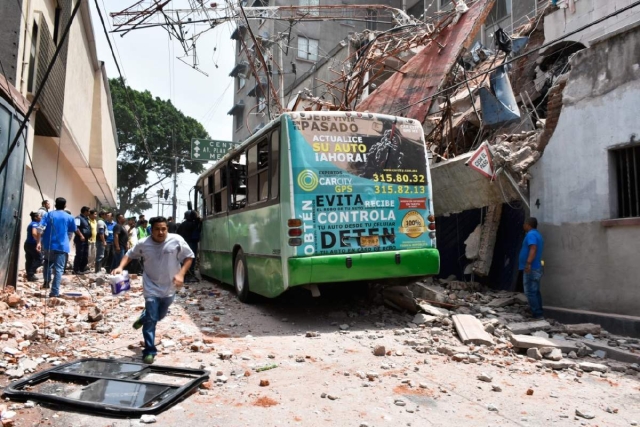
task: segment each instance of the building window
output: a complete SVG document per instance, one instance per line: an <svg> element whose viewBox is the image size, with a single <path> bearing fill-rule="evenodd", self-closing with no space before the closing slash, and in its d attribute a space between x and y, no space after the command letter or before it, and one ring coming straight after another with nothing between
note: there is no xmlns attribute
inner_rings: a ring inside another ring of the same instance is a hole
<svg viewBox="0 0 640 427"><path fill-rule="evenodd" d="M299 0L299 6L308 6L310 7L319 6L319 0ZM318 16L320 12L316 9L309 9L306 14L313 16Z"/></svg>
<svg viewBox="0 0 640 427"><path fill-rule="evenodd" d="M260 96L258 98L258 111L261 112L266 108L266 100L264 97Z"/></svg>
<svg viewBox="0 0 640 427"><path fill-rule="evenodd" d="M318 40L302 37L298 37L298 58L305 59L305 60L314 61L314 62L318 60L318 47L319 43Z"/></svg>
<svg viewBox="0 0 640 427"><path fill-rule="evenodd" d="M243 125L243 115L240 113L236 113L238 114L234 114L233 119L234 117L234 128L236 132L240 131Z"/></svg>
<svg viewBox="0 0 640 427"><path fill-rule="evenodd" d="M33 24L31 39L31 47L29 57L29 73L27 87L27 91L32 93L35 92L36 76L36 68L38 37L38 26L35 21Z"/></svg>
<svg viewBox="0 0 640 427"><path fill-rule="evenodd" d="M240 77L237 78L238 82L238 90L240 90L244 88L246 84L246 79L243 77L238 76Z"/></svg>
<svg viewBox="0 0 640 427"><path fill-rule="evenodd" d="M640 146L633 146L612 150L616 174L618 214L618 218L640 217Z"/></svg>

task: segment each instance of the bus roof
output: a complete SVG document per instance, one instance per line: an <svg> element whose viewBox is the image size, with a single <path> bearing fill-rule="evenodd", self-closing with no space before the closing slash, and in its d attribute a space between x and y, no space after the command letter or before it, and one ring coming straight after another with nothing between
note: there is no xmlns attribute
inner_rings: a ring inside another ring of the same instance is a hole
<svg viewBox="0 0 640 427"><path fill-rule="evenodd" d="M377 113L346 111L294 111L292 112L285 112L279 115L256 133L252 135L242 143L237 146L199 176L196 185L200 182L200 180L206 177L222 163L236 156L238 152L242 150L247 145L258 139L271 130L277 123L281 121L282 116L286 115L293 116L294 120L299 115L303 117L307 115L319 114L331 116L338 116L361 115L362 117L373 118L384 118L394 120L404 120L409 123L417 121L414 119Z"/></svg>

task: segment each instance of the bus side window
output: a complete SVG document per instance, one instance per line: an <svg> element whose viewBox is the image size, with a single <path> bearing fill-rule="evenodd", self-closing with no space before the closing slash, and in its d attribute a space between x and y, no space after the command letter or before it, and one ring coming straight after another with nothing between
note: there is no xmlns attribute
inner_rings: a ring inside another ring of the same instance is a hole
<svg viewBox="0 0 640 427"><path fill-rule="evenodd" d="M246 197L247 190L246 185L247 170L246 163L246 152L243 152L229 162L229 191L231 198L230 210L235 210L244 208L247 202Z"/></svg>
<svg viewBox="0 0 640 427"><path fill-rule="evenodd" d="M213 208L214 184L214 174L207 176L207 184L204 189L202 196L204 201L203 206L204 204L203 211L208 215L213 213L212 206Z"/></svg>
<svg viewBox="0 0 640 427"><path fill-rule="evenodd" d="M268 168L269 164L269 140L264 140L258 143L258 178L259 200L262 201L268 199L269 183L268 181L269 177L269 172Z"/></svg>
<svg viewBox="0 0 640 427"><path fill-rule="evenodd" d="M247 189L248 195L248 203L252 204L258 201L257 171L257 158L258 148L256 144L248 149L248 185Z"/></svg>
<svg viewBox="0 0 640 427"><path fill-rule="evenodd" d="M276 129L271 135L271 199L277 199L279 194L279 175L280 133L279 129Z"/></svg>
<svg viewBox="0 0 640 427"><path fill-rule="evenodd" d="M216 213L225 212L227 209L227 200L226 177L226 166L222 167L214 172L214 191L213 212Z"/></svg>

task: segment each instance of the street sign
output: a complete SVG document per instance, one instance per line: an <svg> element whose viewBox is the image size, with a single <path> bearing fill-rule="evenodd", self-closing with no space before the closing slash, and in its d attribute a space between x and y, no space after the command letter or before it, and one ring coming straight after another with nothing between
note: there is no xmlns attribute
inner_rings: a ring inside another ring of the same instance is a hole
<svg viewBox="0 0 640 427"><path fill-rule="evenodd" d="M485 140L474 153L466 164L469 167L476 170L490 179L494 179L493 178L495 174L492 157L488 143Z"/></svg>
<svg viewBox="0 0 640 427"><path fill-rule="evenodd" d="M191 142L191 159L204 162L220 160L230 149L237 145L237 143L226 141L199 139L193 138Z"/></svg>

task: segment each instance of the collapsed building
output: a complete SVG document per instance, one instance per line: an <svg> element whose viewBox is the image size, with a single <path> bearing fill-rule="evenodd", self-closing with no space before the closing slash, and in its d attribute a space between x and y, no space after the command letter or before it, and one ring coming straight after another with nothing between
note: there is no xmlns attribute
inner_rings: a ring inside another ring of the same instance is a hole
<svg viewBox="0 0 640 427"><path fill-rule="evenodd" d="M457 8L439 18L378 32L367 31L351 36L334 51L336 60L319 63L315 70L297 79L298 94L289 107L299 110L345 110L372 111L417 119L422 123L431 157L434 205L438 220L437 238L442 261L441 276L476 281L498 290L519 290L517 258L524 233L521 226L527 216L537 216L546 239L543 293L548 314L570 321L598 320L612 330L640 335L640 322L619 316L637 315L633 310L640 302L640 293L632 286L637 268L627 255L637 231L638 202L640 155L637 144L638 124L627 117L633 106L618 104L610 95L605 124L598 121L598 117L575 113L581 119L567 124L566 111L571 106L579 111L608 91L638 90L638 33L640 6L617 1L605 6L594 0L540 2L536 14L510 34L499 28L494 35L494 46L484 46L477 35L494 4L493 0L456 1ZM492 164L487 177L467 165L481 146L490 147ZM587 177L591 170L582 153L603 158L594 148L607 149L608 155L619 166L594 165L600 177ZM589 231L603 238L602 242L584 238L577 230L584 218L590 220ZM606 260L614 258L623 261L616 271ZM578 127L595 127L591 136L577 131ZM606 277L614 276L617 283L606 290ZM622 247L608 247L614 233ZM566 181L564 175L575 188L560 191ZM583 136L583 140L574 140L568 128ZM588 197L590 187L599 197ZM587 180L582 183L573 178L577 175ZM599 135L600 142L593 141L592 135ZM571 212L571 203L581 212ZM314 91L304 86L313 82ZM566 229L563 223L577 223ZM582 275L576 268L591 272ZM314 86L325 84L319 92ZM616 226L627 227L619 233Z"/></svg>

